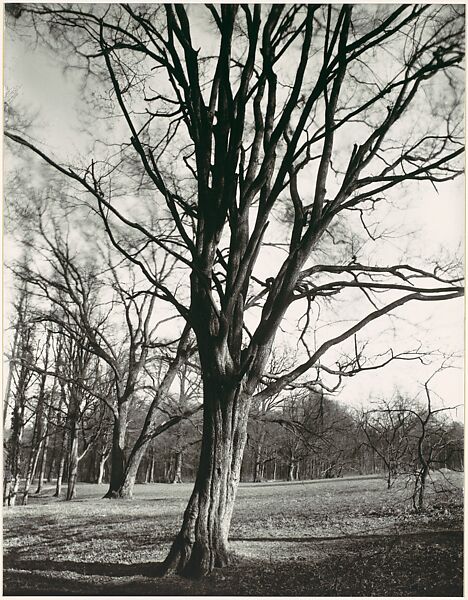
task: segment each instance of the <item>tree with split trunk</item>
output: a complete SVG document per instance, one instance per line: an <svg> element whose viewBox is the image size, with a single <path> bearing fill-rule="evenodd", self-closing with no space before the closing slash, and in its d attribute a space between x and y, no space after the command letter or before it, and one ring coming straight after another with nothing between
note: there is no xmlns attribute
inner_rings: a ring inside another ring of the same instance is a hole
<svg viewBox="0 0 468 600"><path fill-rule="evenodd" d="M115 265L108 247L103 267L111 273L110 281L105 281L97 275L97 267L74 253L72 241L63 232L65 217L58 223L38 200L32 226L37 231L34 241L26 240L27 245L35 247L36 253L41 255L41 261L12 269L16 276L31 286L31 292L39 302L46 303L43 309L37 309L40 318L58 326L82 348L107 365L112 378L114 391L99 397L111 409L113 420L108 498L131 498L136 475L149 441L183 419L191 415L196 408L194 402L187 413L174 413L161 425L159 410L181 367L196 350L190 340L190 328L186 327L176 342L155 339L157 329L166 319L154 322L156 295L139 289L133 269ZM134 405L136 393L141 390L152 397L144 409L145 415L137 441L127 452L127 427ZM148 374L145 370L148 361L157 359L153 354L157 349L161 353L157 361L161 367L159 381L145 385ZM164 256L156 273L161 282L170 275L173 261ZM118 325L117 313L125 326L123 336ZM109 291L113 295L110 302L102 300ZM49 272L44 269L43 260L49 265ZM46 217L52 222L48 227L45 223Z"/></svg>
<svg viewBox="0 0 468 600"><path fill-rule="evenodd" d="M112 427L112 416L107 406L103 404L103 407L106 413L105 420L106 418L106 423L103 428L102 434L97 438L93 450L94 473L95 477L94 481L98 484L103 484L106 468L106 463L107 463L111 453Z"/></svg>
<svg viewBox="0 0 468 600"><path fill-rule="evenodd" d="M31 5L10 12L14 26L39 33L69 65L88 68L87 75L105 89L121 138L118 145L94 145L91 155L72 167L63 156L11 129L5 133L7 140L24 146L83 192L83 201L94 203L111 243L145 275L154 292L185 320L196 336L203 387L203 434L198 472L182 525L163 567L196 577L229 563L228 537L245 444L250 404L301 382L335 390L342 379L408 357L404 350L365 348L358 337L406 305L452 300L464 294L458 265L446 266L400 259L390 262L379 251L386 239L378 220L387 219L392 227L397 214L385 212L386 201L398 206L462 173L463 131L462 111L464 19L460 6L243 5L193 6L173 5ZM272 377L264 373L284 317L298 320L297 335L303 351L292 369ZM156 247L172 257L187 276L161 281L148 256ZM149 191L162 230L156 230L133 211L135 194ZM335 305L333 328L317 329L321 309ZM139 162L139 181L119 167L130 157ZM138 233L139 247L127 244L121 228ZM356 248L356 235L369 238Z"/></svg>

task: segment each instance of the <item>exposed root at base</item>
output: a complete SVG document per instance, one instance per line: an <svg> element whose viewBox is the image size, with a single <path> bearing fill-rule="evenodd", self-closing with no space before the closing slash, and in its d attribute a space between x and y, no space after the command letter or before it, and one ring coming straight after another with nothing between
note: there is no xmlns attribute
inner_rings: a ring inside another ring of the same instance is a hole
<svg viewBox="0 0 468 600"><path fill-rule="evenodd" d="M114 490L109 490L103 497L103 499L125 500L129 500L133 499L133 495L123 495L119 492Z"/></svg>
<svg viewBox="0 0 468 600"><path fill-rule="evenodd" d="M178 536L174 542L167 557L161 566L160 576L174 573L189 579L199 579L211 573L216 568L226 567L230 561L230 555L223 547L215 550L211 549L205 544L199 542L191 543L182 536Z"/></svg>

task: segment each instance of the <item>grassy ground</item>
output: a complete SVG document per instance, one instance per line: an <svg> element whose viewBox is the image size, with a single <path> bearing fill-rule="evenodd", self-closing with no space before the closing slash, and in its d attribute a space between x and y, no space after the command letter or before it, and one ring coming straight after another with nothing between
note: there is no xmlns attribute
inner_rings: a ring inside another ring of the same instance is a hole
<svg viewBox="0 0 468 600"><path fill-rule="evenodd" d="M58 501L52 497L52 488L46 489L41 497L31 498L30 505L4 509L4 595L195 595L408 596L462 596L462 475L450 476L457 489L449 495L431 490L427 510L418 516L411 512L407 489L400 485L388 491L382 478L356 478L294 483L241 484L231 530L231 547L235 554L233 564L201 581L189 581L177 576L156 577L158 563L164 558L177 531L192 486L159 484L137 486L134 501L104 501L105 486L79 484L78 499L71 502Z"/></svg>

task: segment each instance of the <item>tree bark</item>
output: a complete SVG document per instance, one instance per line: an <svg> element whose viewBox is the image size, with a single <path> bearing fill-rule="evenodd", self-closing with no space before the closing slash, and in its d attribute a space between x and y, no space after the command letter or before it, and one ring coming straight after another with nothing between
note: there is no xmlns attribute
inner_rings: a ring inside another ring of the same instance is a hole
<svg viewBox="0 0 468 600"><path fill-rule="evenodd" d="M420 487L418 501L418 510L421 511L423 510L424 506L425 499L425 495L427 480L429 473L429 468L425 467L422 472L421 477Z"/></svg>
<svg viewBox="0 0 468 600"><path fill-rule="evenodd" d="M105 452L104 454L100 454L99 457L99 463L98 476L96 482L98 484L102 484L103 482L104 475L105 469L105 465L110 456L110 452Z"/></svg>
<svg viewBox="0 0 468 600"><path fill-rule="evenodd" d="M294 474L293 476L295 481L299 480L300 474L300 466L299 462L296 462L294 469Z"/></svg>
<svg viewBox="0 0 468 600"><path fill-rule="evenodd" d="M133 496L134 487L140 464L146 451L147 443L132 452L125 467L120 487L115 490L114 498L131 499Z"/></svg>
<svg viewBox="0 0 468 600"><path fill-rule="evenodd" d="M51 401L48 412L45 426L45 430L42 453L41 455L40 462L38 478L38 485L35 493L38 494L42 491L43 484L45 480L45 476L48 453L49 453L50 439L50 425L52 418L53 406L51 397Z"/></svg>
<svg viewBox="0 0 468 600"><path fill-rule="evenodd" d="M23 491L22 504L27 505L28 501L30 488L33 482L41 450L42 442L41 442L36 446L32 445L30 456L28 463L28 467L25 482Z"/></svg>
<svg viewBox="0 0 468 600"><path fill-rule="evenodd" d="M262 458L262 454L263 448L266 432L267 431L263 430L259 439L256 450L255 455L254 475L253 482L259 482L263 479L263 475L264 463Z"/></svg>
<svg viewBox="0 0 468 600"><path fill-rule="evenodd" d="M45 480L45 472L46 464L48 449L48 437L45 437L39 463L38 484L36 489L35 494L41 493L43 488L43 484Z"/></svg>
<svg viewBox="0 0 468 600"><path fill-rule="evenodd" d="M173 478L171 483L175 484L182 483L182 451L179 450L175 455L174 470Z"/></svg>
<svg viewBox="0 0 468 600"><path fill-rule="evenodd" d="M61 413L62 407L65 401L65 395L64 384L59 381L60 391L60 395L57 410L57 419L52 440L52 451L47 478L47 483L51 482L55 465L60 464L60 460L63 453L64 438L63 419ZM59 458L57 456L58 445L59 447ZM58 475L59 466L56 470Z"/></svg>
<svg viewBox="0 0 468 600"><path fill-rule="evenodd" d="M57 466L57 472L56 487L54 497L60 497L62 490L63 475L64 473L68 440L68 423L69 421L67 409L67 416L64 421L62 414L62 409L66 403L66 396L65 383L59 377L60 397L57 412L57 425L56 432L54 435L54 455L51 464L51 470L54 462ZM59 373L63 366L60 358L57 362L57 369ZM51 477L52 471L50 471L49 478ZM57 451L57 444L59 445L58 452ZM62 343L59 348L62 349Z"/></svg>
<svg viewBox="0 0 468 600"><path fill-rule="evenodd" d="M22 394L19 393L15 401L12 418L12 431L11 438L9 443L10 447L10 467L12 479L9 490L8 503L9 506L15 506L21 478L21 465L22 443L24 428L24 402L22 398Z"/></svg>
<svg viewBox="0 0 468 600"><path fill-rule="evenodd" d="M15 360L17 356L17 351L19 343L19 335L21 327L21 317L19 316L14 329L15 330L13 342L12 347L11 359L9 365L8 375L5 388L3 410L3 425L5 430L8 411L11 387L13 377L13 373L15 366ZM22 306L24 302L24 294L20 299L19 309L18 311L20 315L22 311Z"/></svg>
<svg viewBox="0 0 468 600"><path fill-rule="evenodd" d="M202 441L199 466L193 491L184 515L182 527L164 564L164 572L173 571L192 577L200 577L212 571L213 567L220 567L229 563L228 545L228 536L236 492L239 481L243 454L247 437L247 422L250 403L250 398L242 394L240 387L230 387L221 381L208 382L204 386L204 435Z"/></svg>
<svg viewBox="0 0 468 600"><path fill-rule="evenodd" d="M65 445L65 441L64 443L61 452L59 464L57 472L56 487L54 497L60 497L62 490L63 477L65 465L66 458Z"/></svg>
<svg viewBox="0 0 468 600"><path fill-rule="evenodd" d="M120 491L124 483L126 469L125 446L128 411L128 405L126 401L120 403L118 413L114 415L115 418L113 430L112 445L110 460L110 476L109 489L104 497L109 499L121 497Z"/></svg>
<svg viewBox="0 0 468 600"><path fill-rule="evenodd" d="M78 470L78 464L79 460L78 453L78 446L79 442L77 422L74 418L70 424L69 439L68 466L68 480L66 498L67 501L71 500L76 497L76 485Z"/></svg>

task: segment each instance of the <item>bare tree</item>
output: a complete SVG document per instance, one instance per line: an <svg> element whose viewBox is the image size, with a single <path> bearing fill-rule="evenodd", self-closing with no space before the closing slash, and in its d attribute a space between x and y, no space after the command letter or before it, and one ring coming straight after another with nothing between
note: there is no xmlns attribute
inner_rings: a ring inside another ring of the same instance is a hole
<svg viewBox="0 0 468 600"><path fill-rule="evenodd" d="M433 394L429 386L432 379L442 370L446 368L445 363L441 368L435 371L424 384L424 389L426 400L425 404L418 410L408 410L416 422L416 430L414 434L414 439L413 480L412 502L415 510L423 511L425 504L427 484L430 477L432 469L441 467L441 460L445 449L451 442L450 429L441 417L456 407L434 407Z"/></svg>
<svg viewBox="0 0 468 600"><path fill-rule="evenodd" d="M158 411L180 368L196 350L190 340L190 328L186 327L177 340L156 340L156 330L166 319L154 322L156 296L138 288L133 270L115 266L108 249L103 269L110 273L110 281L106 282L98 273L96 264L91 267L88 261L80 261L58 223L52 219L52 232L46 231L44 209L39 205L33 226L38 230L34 242L27 242L43 260L36 265L33 260L27 267L23 265L12 269L16 276L30 286L31 292L43 306L37 308L36 318L54 324L64 331L83 352L92 354L107 365L113 382L114 393L101 395L100 399L110 408L114 419L110 460L110 484L106 496L110 498L131 497L140 462L150 440L192 413L198 408L196 401L184 412L173 413L163 424L158 422L160 415ZM127 454L126 449L129 416L133 408L135 393L144 389L153 398L145 410L145 416L138 439ZM158 382L153 379L152 385L143 385L146 365L156 350L160 351L159 364L164 367ZM161 282L171 274L171 261L164 259L157 272ZM73 402L69 407L71 422L77 424L79 411L70 408L78 404ZM75 388L70 388L70 394L74 395L84 388L81 379ZM123 329L117 326L117 313L124 325ZM104 300L110 291L112 296L111 300ZM43 261L47 261L49 272L44 268ZM92 392L92 386L88 386L86 393ZM72 430L66 425L68 437ZM72 444L73 452L76 456L77 449Z"/></svg>
<svg viewBox="0 0 468 600"><path fill-rule="evenodd" d="M17 500L22 476L22 457L24 453L23 440L26 425L30 418L28 414L28 398L31 393L31 389L36 382L35 374L28 369L26 364L32 362L36 357L34 343L35 327L30 318L30 307L26 288L21 288L19 300L16 306L18 335L15 362L11 364L10 369L12 376L10 383L10 390L14 390L12 395L11 427L6 447L6 467L4 471L8 472L9 481L4 492L4 501L10 506L14 506Z"/></svg>
<svg viewBox="0 0 468 600"><path fill-rule="evenodd" d="M202 575L228 562L228 535L246 439L248 414L252 398L263 399L308 376L309 385L321 386L323 373L340 379L398 358L391 350L384 360L365 363L361 349L333 367L323 363L330 350L349 341L368 325L408 303L456 299L464 292L457 270L406 264L372 264L351 253L343 260L333 261L326 245L340 226L359 224L376 243L380 240L368 225L368 218L386 198L395 200L396 190L415 182L436 185L455 178L462 170L463 135L460 108L464 21L460 7L419 5L354 8L350 5L227 5L186 8L178 4L161 6L146 5L74 6L32 5L11 15L34 25L36 33L66 52L69 64L81 61L111 89L112 98L130 134L116 159L114 149L89 161L86 167L71 166L15 131L6 131L7 139L25 146L93 198L111 242L130 261L138 265L158 297L169 303L187 322L197 339L204 394L204 429L198 473L180 531L164 566L189 575ZM271 380L258 391L277 333L287 312L306 305L305 327L299 336L310 350L293 369ZM366 312L354 311L354 324L311 346L306 331L313 328L314 308L337 297L357 299L362 294ZM132 218L117 189L133 195L136 182L118 168L130 153L138 158L146 190L151 187L165 230L157 234L139 218ZM176 280L161 282L144 255L152 247L165 251L190 273L189 291ZM122 224L142 237L137 249L116 233ZM264 264L267 248L274 248L278 269L265 276ZM450 100L434 107L430 85L440 85ZM281 229L272 225L284 212L285 204L294 218Z"/></svg>
<svg viewBox="0 0 468 600"><path fill-rule="evenodd" d="M387 488L390 489L398 474L405 471L410 443L410 435L415 426L414 419L410 418L410 414L405 410L407 402L401 397L392 402L382 401L378 407L374 409L363 411L359 419L359 426L365 437L365 445L375 452L382 462L385 468L387 476Z"/></svg>
<svg viewBox="0 0 468 600"><path fill-rule="evenodd" d="M27 505L30 487L33 481L34 477L45 438L44 432L45 424L45 396L46 392L45 389L47 377L47 372L49 365L49 354L51 342L51 331L47 331L45 342L43 366L43 372L40 379L37 402L35 409L35 416L28 463L22 501L23 505Z"/></svg>

